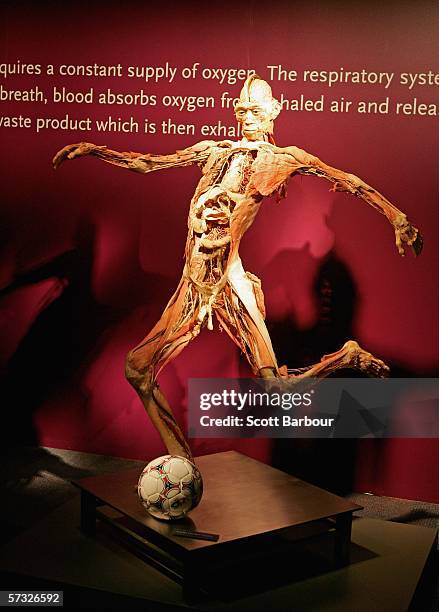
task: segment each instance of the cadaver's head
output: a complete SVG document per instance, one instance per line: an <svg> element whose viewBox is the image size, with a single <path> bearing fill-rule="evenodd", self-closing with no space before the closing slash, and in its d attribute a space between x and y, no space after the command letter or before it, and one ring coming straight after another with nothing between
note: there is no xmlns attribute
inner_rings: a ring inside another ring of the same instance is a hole
<svg viewBox="0 0 439 612"><path fill-rule="evenodd" d="M257 75L255 74L249 76L245 82L240 94L239 100L235 105L235 115L238 122L240 123L243 136L248 140L254 141L259 140L266 140L273 132L273 122L280 112L281 106L279 102L273 98L271 88L269 84Z"/></svg>

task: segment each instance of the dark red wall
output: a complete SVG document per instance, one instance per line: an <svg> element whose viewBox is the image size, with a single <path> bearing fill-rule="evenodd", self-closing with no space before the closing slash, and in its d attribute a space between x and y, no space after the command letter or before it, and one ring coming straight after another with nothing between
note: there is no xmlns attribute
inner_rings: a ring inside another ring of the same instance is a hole
<svg viewBox="0 0 439 612"><path fill-rule="evenodd" d="M125 353L149 330L161 312L181 274L187 207L200 171L193 167L140 176L89 159L79 160L53 172L49 160L65 144L86 139L120 150L170 152L193 143L195 137L142 134L109 134L1 129L1 204L0 331L3 350L1 358L11 422L4 439L24 439L47 445L122 456L152 458L164 449L122 373ZM386 360L398 375L435 375L438 369L437 280L438 258L438 117L338 114L283 111L276 122L276 140L280 146L295 144L315 154L328 163L359 175L404 210L425 236L425 251L419 259L398 257L391 228L382 216L355 198L328 192L329 185L309 177L291 180L288 198L279 204L268 200L242 246L243 264L263 279L269 322L279 352L289 354L285 333L302 348L293 354L299 361L317 349L321 320L314 280L328 257L354 290L346 294L351 306L343 311L343 289L338 290L336 302L349 319L343 323L366 347ZM208 3L209 8L168 2L155 9L142 2L54 3L2 5L1 62L149 65L191 66L197 60L206 66L254 68L267 79L267 65L278 64L300 71L307 68L407 72L437 71L439 9L436 3L274 3ZM355 489L439 501L437 482L438 446L435 440L391 440L357 446ZM162 374L161 383L181 420L186 420L187 378L246 375L250 370L224 334L206 332ZM219 109L179 113L165 108L52 105L1 102L1 115L117 117L202 123L221 121L234 126L230 111ZM137 92L218 95L224 90L238 96L240 86L200 80L149 85L128 79L57 79L42 76L0 81L7 88L66 86ZM395 84L387 92L376 86L339 85L330 89L320 84L272 82L274 95L341 98L410 101L413 97L438 104L437 86L411 90ZM233 447L269 462L271 441L196 441L192 445L197 454Z"/></svg>

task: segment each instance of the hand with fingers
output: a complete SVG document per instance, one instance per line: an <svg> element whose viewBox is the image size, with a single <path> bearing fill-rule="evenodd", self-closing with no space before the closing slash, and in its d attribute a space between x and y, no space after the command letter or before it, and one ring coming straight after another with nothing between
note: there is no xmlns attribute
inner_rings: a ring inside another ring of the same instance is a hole
<svg viewBox="0 0 439 612"><path fill-rule="evenodd" d="M52 161L54 169L57 169L61 163L68 159L70 160L79 157L92 154L95 150L104 149L105 147L94 145L96 144L85 142L80 142L82 143L71 144L64 147L64 148L57 152Z"/></svg>
<svg viewBox="0 0 439 612"><path fill-rule="evenodd" d="M413 251L416 256L421 253L423 245L423 239L418 229L411 225L411 224L407 219L406 215L401 213L394 219L393 224L395 232L395 241L398 251L401 256L405 256L405 249L408 245Z"/></svg>

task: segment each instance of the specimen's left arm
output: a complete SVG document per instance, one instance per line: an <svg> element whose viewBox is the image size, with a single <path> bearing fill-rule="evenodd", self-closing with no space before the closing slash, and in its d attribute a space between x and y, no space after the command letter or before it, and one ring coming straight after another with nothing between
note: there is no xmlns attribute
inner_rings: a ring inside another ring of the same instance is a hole
<svg viewBox="0 0 439 612"><path fill-rule="evenodd" d="M333 183L332 191L342 191L350 193L360 198L383 214L394 227L396 244L399 254L404 256L406 246L410 246L416 256L422 251L423 241L420 232L407 219L406 215L396 207L380 193L356 176L327 165L318 158L292 145L292 147L276 148L276 153L281 155L288 155L293 166L290 175L297 173L305 175L312 175L324 178Z"/></svg>

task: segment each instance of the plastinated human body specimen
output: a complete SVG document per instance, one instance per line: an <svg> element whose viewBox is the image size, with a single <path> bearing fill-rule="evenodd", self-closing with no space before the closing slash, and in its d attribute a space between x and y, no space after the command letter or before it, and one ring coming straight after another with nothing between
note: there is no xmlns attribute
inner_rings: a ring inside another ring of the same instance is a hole
<svg viewBox="0 0 439 612"><path fill-rule="evenodd" d="M282 148L275 146L273 138L273 122L280 111L280 103L273 98L270 86L255 74L246 80L235 108L235 115L240 124L243 137L240 141L204 141L170 155L157 155L115 151L89 143L67 145L54 158L55 169L64 160L92 154L106 162L141 173L146 173L176 166L199 165L203 173L190 204L184 269L180 282L158 322L148 334L127 356L126 376L136 390L170 454L191 458L191 451L166 399L157 384L157 377L164 366L177 356L204 328L213 329L213 316L246 356L254 373L265 378L287 378L299 381L309 377L324 377L341 368L354 368L373 376L385 376L389 370L386 365L351 340L335 353L323 357L319 363L299 370L290 370L285 366L279 367L265 323L264 299L259 278L244 270L239 255L240 241L256 216L264 196L284 196L289 178L296 174L318 176L331 181L334 191L345 191L360 198L383 214L394 228L398 252L403 256L407 245L418 255L422 247L422 239L417 229L408 222L406 216L377 191L355 176L329 166L296 146Z"/></svg>

